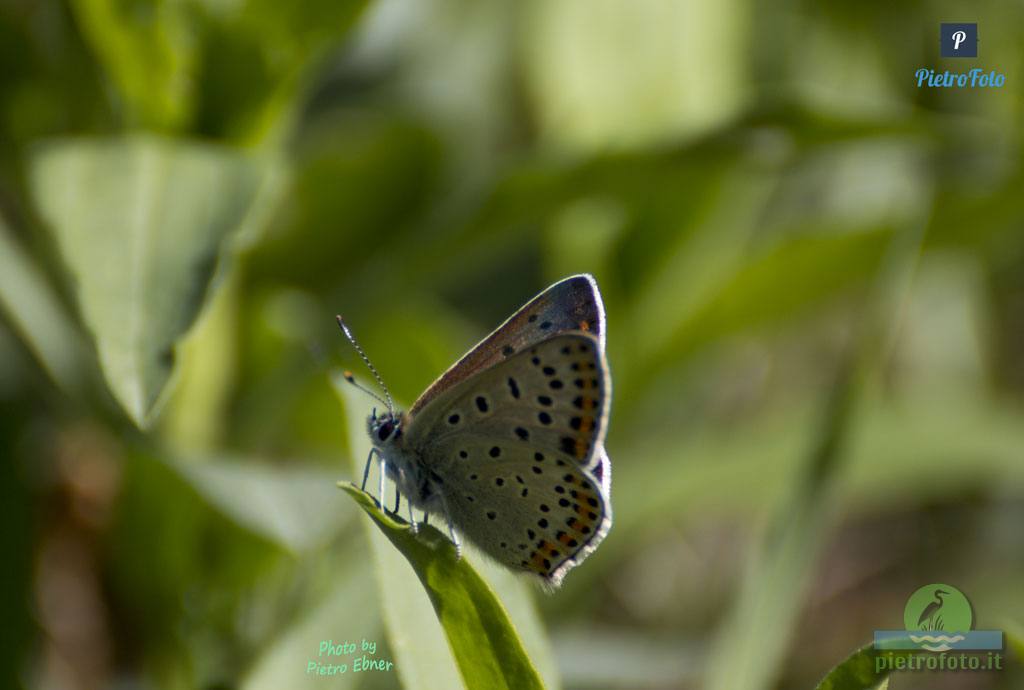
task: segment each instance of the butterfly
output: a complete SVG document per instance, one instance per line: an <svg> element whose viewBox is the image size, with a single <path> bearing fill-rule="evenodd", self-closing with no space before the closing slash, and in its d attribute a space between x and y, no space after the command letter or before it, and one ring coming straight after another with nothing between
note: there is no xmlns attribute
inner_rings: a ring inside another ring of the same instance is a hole
<svg viewBox="0 0 1024 690"><path fill-rule="evenodd" d="M375 409L366 422L372 446L363 475L364 490L374 456L380 465L379 495L383 506L385 475L395 482L398 498L405 495L413 527L412 507L442 517L457 548L459 532L494 560L513 570L534 574L549 588L558 587L566 574L595 550L611 528L610 462L603 444L609 416L611 381L605 355L605 315L600 292L592 275L570 276L548 287L462 357L426 389L407 412L397 411L383 381L339 315L338 323L384 390L387 411L378 415Z"/></svg>

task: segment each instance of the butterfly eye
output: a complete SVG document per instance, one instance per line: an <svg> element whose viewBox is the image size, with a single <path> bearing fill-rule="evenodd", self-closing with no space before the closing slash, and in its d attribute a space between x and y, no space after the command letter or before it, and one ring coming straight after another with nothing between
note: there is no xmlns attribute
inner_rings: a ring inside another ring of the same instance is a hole
<svg viewBox="0 0 1024 690"><path fill-rule="evenodd" d="M391 435L394 429L394 424L391 422L386 422L379 427L378 432L378 437L380 441L386 441Z"/></svg>

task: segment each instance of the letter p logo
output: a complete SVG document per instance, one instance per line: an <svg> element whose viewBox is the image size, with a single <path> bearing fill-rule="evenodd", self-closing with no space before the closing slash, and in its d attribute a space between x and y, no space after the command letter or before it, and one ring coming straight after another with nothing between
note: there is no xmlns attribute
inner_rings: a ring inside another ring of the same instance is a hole
<svg viewBox="0 0 1024 690"><path fill-rule="evenodd" d="M941 23L940 28L940 53L942 57L977 57L977 48L978 36L976 23Z"/></svg>

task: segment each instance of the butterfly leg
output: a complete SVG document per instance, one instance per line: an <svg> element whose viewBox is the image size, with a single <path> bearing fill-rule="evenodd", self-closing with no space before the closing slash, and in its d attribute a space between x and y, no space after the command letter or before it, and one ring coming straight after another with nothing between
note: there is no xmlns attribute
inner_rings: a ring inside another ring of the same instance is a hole
<svg viewBox="0 0 1024 690"><path fill-rule="evenodd" d="M370 464L376 451L376 448L371 448L369 453L367 459L364 469L363 477L361 486L361 490L365 492L366 488L366 484L368 479Z"/></svg>
<svg viewBox="0 0 1024 690"><path fill-rule="evenodd" d="M409 516L409 520L411 527L412 531L414 534L418 533L418 525L414 518L413 507L411 501L407 501L407 504Z"/></svg>
<svg viewBox="0 0 1024 690"><path fill-rule="evenodd" d="M442 495L441 501L446 520L450 538L455 548L457 560L460 560L462 555L461 542L454 529L446 502Z"/></svg>
<svg viewBox="0 0 1024 690"><path fill-rule="evenodd" d="M450 518L448 518L448 529L450 537L455 547L457 561L460 560L462 553L461 542L454 529Z"/></svg>
<svg viewBox="0 0 1024 690"><path fill-rule="evenodd" d="M386 469L387 464L386 461L382 455L378 454L380 475L379 480L379 505L381 510L385 510L384 498Z"/></svg>
<svg viewBox="0 0 1024 690"><path fill-rule="evenodd" d="M395 516L398 514L400 506L400 492L398 487L404 485L405 474L404 469L399 468L399 477L396 481L396 502L394 512ZM409 523L414 534L418 532L418 526L414 518L412 501L408 500L406 501L409 517Z"/></svg>

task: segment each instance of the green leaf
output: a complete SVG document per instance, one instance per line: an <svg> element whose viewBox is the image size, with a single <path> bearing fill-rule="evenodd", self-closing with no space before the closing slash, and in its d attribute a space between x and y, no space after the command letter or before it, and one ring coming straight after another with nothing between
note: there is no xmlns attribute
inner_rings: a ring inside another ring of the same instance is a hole
<svg viewBox="0 0 1024 690"><path fill-rule="evenodd" d="M890 671L876 671L876 660L879 655L879 651L874 649L872 643L860 648L831 670L816 687L816 690L887 690ZM890 651L885 654L895 654Z"/></svg>
<svg viewBox="0 0 1024 690"><path fill-rule="evenodd" d="M342 43L369 4L368 0L304 0L300 2L276 2L272 0L244 0L228 3L211 0L200 0L194 29L201 46L197 53L195 126L204 133L240 142L283 144L305 102L300 93L315 83L313 70L328 52Z"/></svg>
<svg viewBox="0 0 1024 690"><path fill-rule="evenodd" d="M1004 630L1004 634L1008 648L1013 651L1019 663L1024 663L1024 626L1015 621L1004 620L1001 625Z"/></svg>
<svg viewBox="0 0 1024 690"><path fill-rule="evenodd" d="M520 33L523 78L540 130L557 144L583 150L658 144L715 126L734 117L746 99L743 62L732 51L716 49L744 34L745 13L737 3L716 3L688 6L628 3L601 4L583 3L529 3L522 8L526 30ZM624 25L633 36L643 36L643 48L621 38ZM698 27L714 26L713 34Z"/></svg>
<svg viewBox="0 0 1024 690"><path fill-rule="evenodd" d="M31 188L40 213L51 226L61 255L75 282L82 317L95 340L103 373L115 397L139 428L148 427L158 403L174 369L174 345L191 326L206 300L225 239L240 226L256 195L260 176L253 162L228 149L199 144L184 144L152 136L105 140L65 140L50 143L36 152L31 161Z"/></svg>
<svg viewBox="0 0 1024 690"><path fill-rule="evenodd" d="M779 322L794 317L859 284L868 283L877 270L893 235L889 228L878 228L854 233L839 233L800 237L786 242L750 259L725 281L700 304L695 306L688 318L675 322L671 338L650 362L649 367L663 367L711 342L733 333Z"/></svg>
<svg viewBox="0 0 1024 690"><path fill-rule="evenodd" d="M349 517L335 508L335 494L331 477L325 472L315 470L273 467L253 461L246 462L219 460L206 462L190 461L167 462L216 509L242 526L282 546L293 553L309 550L323 544L349 522Z"/></svg>
<svg viewBox="0 0 1024 690"><path fill-rule="evenodd" d="M809 460L764 537L744 576L737 602L723 628L709 665L707 687L719 690L756 690L770 687L785 653L815 563L835 514L835 469L844 449L844 441L848 432L851 389L850 375L841 375L831 391L829 403L824 413L818 438L809 455ZM771 636L764 636L763 630L772 630Z"/></svg>
<svg viewBox="0 0 1024 690"><path fill-rule="evenodd" d="M399 523L381 511L371 497L354 486L339 483L340 487L356 500L396 548L405 556L423 585L443 627L467 688L544 688L541 678L527 656L522 644L506 612L494 593L466 560L456 556L454 546L446 536L432 526L423 526L417 536L407 523Z"/></svg>
<svg viewBox="0 0 1024 690"><path fill-rule="evenodd" d="M125 104L130 122L167 130L181 126L191 107L193 44L186 27L182 4L174 2L125 3L114 0L72 0L71 5L82 34L111 78Z"/></svg>
<svg viewBox="0 0 1024 690"><path fill-rule="evenodd" d="M892 239L881 268L871 286L872 292L852 350L838 371L825 408L814 445L788 500L784 501L749 568L740 589L739 600L725 625L709 669L707 685L712 689L753 690L770 687L781 664L800 609L800 604L831 523L837 514L839 464L848 458L853 413L863 396L862 385L871 365L879 359L877 348L898 321L890 304L900 304L920 250L921 236L916 226L910 226ZM767 638L762 631L773 631Z"/></svg>
<svg viewBox="0 0 1024 690"><path fill-rule="evenodd" d="M4 312L14 328L54 381L66 389L73 388L81 382L84 345L81 335L73 326L57 296L45 277L9 231L4 218L0 215L0 312Z"/></svg>

